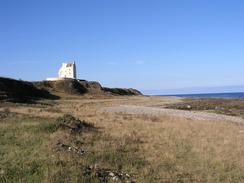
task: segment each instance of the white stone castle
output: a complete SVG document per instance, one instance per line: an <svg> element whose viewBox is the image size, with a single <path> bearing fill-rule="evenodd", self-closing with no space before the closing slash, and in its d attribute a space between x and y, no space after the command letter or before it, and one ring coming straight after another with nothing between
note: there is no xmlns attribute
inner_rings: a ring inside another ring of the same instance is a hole
<svg viewBox="0 0 244 183"><path fill-rule="evenodd" d="M76 79L77 77L76 70L76 66L75 62L71 63L63 63L61 68L59 70L59 77L57 78L47 78L47 80L52 81L67 79Z"/></svg>

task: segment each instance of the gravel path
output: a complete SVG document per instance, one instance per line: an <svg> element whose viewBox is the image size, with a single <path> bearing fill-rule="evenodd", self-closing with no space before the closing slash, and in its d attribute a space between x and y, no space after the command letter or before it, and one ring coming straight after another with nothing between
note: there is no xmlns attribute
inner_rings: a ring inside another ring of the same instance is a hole
<svg viewBox="0 0 244 183"><path fill-rule="evenodd" d="M243 119L239 117L230 116L219 114L205 112L193 111L188 111L172 109L160 108L154 107L150 107L131 105L118 105L120 106L105 107L101 109L102 112L115 113L122 112L120 113L133 114L143 114L160 116L161 115L165 115L181 117L188 118L194 120L198 120L217 121L225 121L230 122L243 123L244 125L244 119Z"/></svg>

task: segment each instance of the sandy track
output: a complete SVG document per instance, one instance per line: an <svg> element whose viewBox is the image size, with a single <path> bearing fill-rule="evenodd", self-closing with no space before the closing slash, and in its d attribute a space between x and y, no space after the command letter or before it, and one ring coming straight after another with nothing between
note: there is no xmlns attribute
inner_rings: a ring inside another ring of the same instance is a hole
<svg viewBox="0 0 244 183"><path fill-rule="evenodd" d="M188 111L172 109L161 108L153 107L140 106L132 105L118 105L120 106L105 107L101 109L101 112L114 113L136 114L144 114L156 116L165 115L172 116L181 117L194 120L198 120L217 121L224 121L231 122L240 123L244 124L244 119L243 119L239 117L230 116L219 114L205 112L193 111Z"/></svg>

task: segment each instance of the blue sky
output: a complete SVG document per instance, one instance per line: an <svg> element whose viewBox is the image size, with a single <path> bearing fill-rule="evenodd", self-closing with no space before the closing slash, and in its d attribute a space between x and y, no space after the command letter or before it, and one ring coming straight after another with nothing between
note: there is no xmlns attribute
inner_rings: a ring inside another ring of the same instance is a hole
<svg viewBox="0 0 244 183"><path fill-rule="evenodd" d="M79 78L83 79L100 81L103 85L111 87L134 87L149 93L162 92L179 93L185 88L189 88L188 92L193 92L195 88L211 88L217 88L224 92L228 86L236 86L235 91L243 90L244 81L244 0L238 0L102 0L20 0L0 0L0 75L27 80L42 80L48 77L56 76L61 63L67 60L76 60Z"/></svg>

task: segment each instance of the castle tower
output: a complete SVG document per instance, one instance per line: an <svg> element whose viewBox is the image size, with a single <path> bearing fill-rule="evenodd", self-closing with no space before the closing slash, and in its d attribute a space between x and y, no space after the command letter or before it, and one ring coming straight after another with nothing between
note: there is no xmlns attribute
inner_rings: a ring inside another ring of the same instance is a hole
<svg viewBox="0 0 244 183"><path fill-rule="evenodd" d="M63 63L62 66L59 71L59 78L67 78L76 79L77 77L76 69L76 65L74 61L73 63Z"/></svg>

